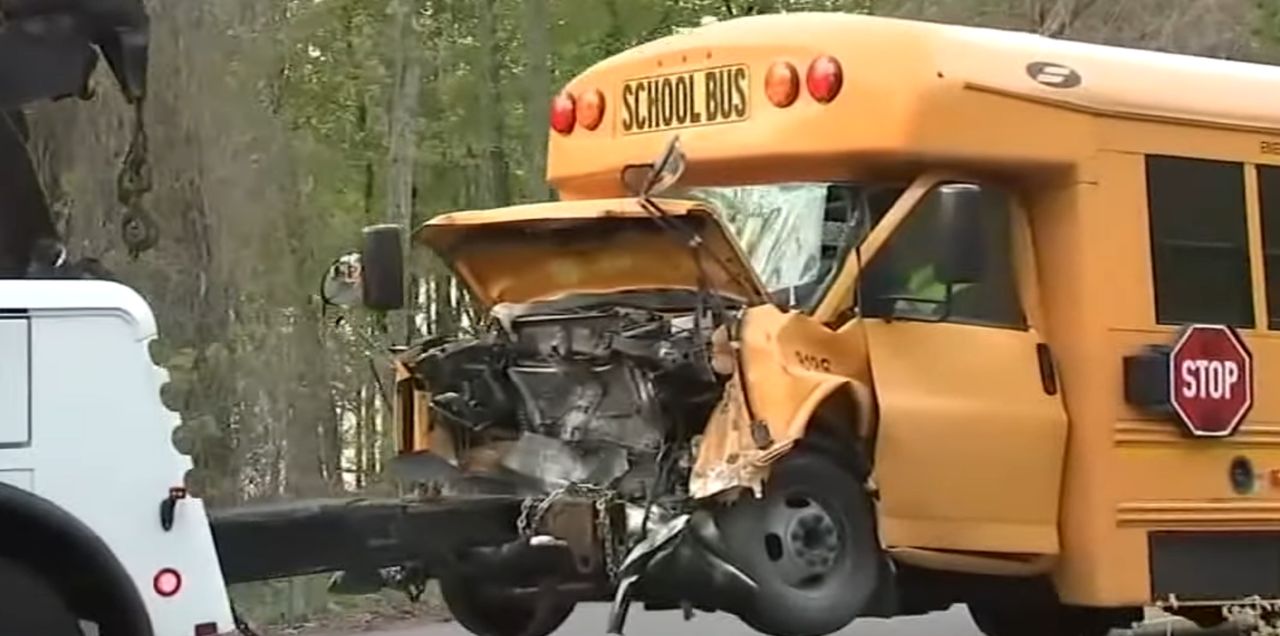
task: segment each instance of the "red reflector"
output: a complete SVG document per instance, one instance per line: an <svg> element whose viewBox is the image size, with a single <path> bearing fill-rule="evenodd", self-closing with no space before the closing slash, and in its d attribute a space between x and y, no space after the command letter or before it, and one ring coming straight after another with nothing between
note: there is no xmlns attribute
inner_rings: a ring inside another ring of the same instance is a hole
<svg viewBox="0 0 1280 636"><path fill-rule="evenodd" d="M182 584L182 578L179 572L171 568L166 568L157 572L153 579L153 586L154 590L159 596L166 597L171 597L175 595L180 591Z"/></svg>
<svg viewBox="0 0 1280 636"><path fill-rule="evenodd" d="M576 106L574 97L566 92L558 95L553 99L550 116L552 128L558 133L565 134L571 133L575 125L576 115Z"/></svg>
<svg viewBox="0 0 1280 636"><path fill-rule="evenodd" d="M765 88L766 94L771 103L778 107L783 108L790 106L797 98L799 91L799 81L797 69L790 63L785 61L779 61L771 65L766 74L765 81Z"/></svg>
<svg viewBox="0 0 1280 636"><path fill-rule="evenodd" d="M595 130L602 122L605 110L605 98L602 92L596 88L584 93L577 105L577 113L576 118L581 125L588 130Z"/></svg>
<svg viewBox="0 0 1280 636"><path fill-rule="evenodd" d="M821 103L827 103L833 100L840 92L843 82L843 75L840 63L833 56L820 56L810 64L807 74L806 83L809 92L814 99Z"/></svg>
<svg viewBox="0 0 1280 636"><path fill-rule="evenodd" d="M194 629L194 636L216 636L218 628L216 623L207 623L197 624Z"/></svg>

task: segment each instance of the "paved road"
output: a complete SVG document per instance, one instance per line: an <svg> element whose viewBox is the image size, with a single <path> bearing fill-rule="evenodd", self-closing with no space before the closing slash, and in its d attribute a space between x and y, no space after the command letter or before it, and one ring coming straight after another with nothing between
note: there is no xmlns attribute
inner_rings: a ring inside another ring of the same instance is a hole
<svg viewBox="0 0 1280 636"><path fill-rule="evenodd" d="M732 616L724 614L698 614L687 624L679 611L646 613L637 609L632 611L626 629L627 636L747 636L753 633ZM923 617L901 618L890 621L869 619L857 621L854 625L841 632L839 636L983 636L972 624L966 609L955 608L951 611ZM606 625L607 605L593 603L581 605L558 632L556 636L602 636ZM471 636L464 630L452 622L434 626L365 633L365 636Z"/></svg>

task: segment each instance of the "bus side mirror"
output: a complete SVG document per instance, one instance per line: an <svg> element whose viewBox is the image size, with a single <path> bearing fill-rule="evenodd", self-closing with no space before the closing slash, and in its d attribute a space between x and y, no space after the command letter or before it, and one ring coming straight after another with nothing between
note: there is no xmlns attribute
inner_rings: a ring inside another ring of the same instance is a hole
<svg viewBox="0 0 1280 636"><path fill-rule="evenodd" d="M362 274L362 303L368 308L380 311L389 311L403 308L405 303L404 260L402 237L403 233L399 226L391 224L384 224L366 227L363 231L364 241L360 259Z"/></svg>
<svg viewBox="0 0 1280 636"><path fill-rule="evenodd" d="M940 250L937 275L941 283L951 285L979 282L985 272L987 252L983 197L980 186L967 183L952 183L940 186L936 192L939 217L938 225Z"/></svg>

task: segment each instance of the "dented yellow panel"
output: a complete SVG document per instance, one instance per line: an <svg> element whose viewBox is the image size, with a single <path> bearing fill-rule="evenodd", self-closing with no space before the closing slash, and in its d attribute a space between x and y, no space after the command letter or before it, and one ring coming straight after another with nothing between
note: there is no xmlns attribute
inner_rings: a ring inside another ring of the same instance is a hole
<svg viewBox="0 0 1280 636"><path fill-rule="evenodd" d="M867 384L870 377L865 345L858 330L834 332L807 315L782 311L772 305L759 305L746 311L738 335L738 368L710 420L699 450L690 487L695 497L706 497L732 487L746 486L757 490L767 475L767 465L803 437L816 417L826 416L837 420L827 423L845 427L856 435L868 435L872 422L873 398ZM842 392L854 409L822 412L824 403Z"/></svg>

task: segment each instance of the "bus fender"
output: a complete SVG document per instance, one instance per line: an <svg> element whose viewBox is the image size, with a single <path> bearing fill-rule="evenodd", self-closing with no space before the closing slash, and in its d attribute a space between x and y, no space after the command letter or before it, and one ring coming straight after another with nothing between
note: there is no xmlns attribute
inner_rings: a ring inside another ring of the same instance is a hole
<svg viewBox="0 0 1280 636"><path fill-rule="evenodd" d="M819 428L826 433L834 433L836 439L860 440L870 436L873 416L873 395L866 385L854 379L801 370L798 374L811 375L812 388L783 425L770 425L752 417L738 371L726 384L723 396L709 419L707 427L695 450L694 466L689 480L690 494L694 499L705 499L748 489L760 496L771 465L811 432ZM848 452L857 453L856 444L851 444Z"/></svg>

